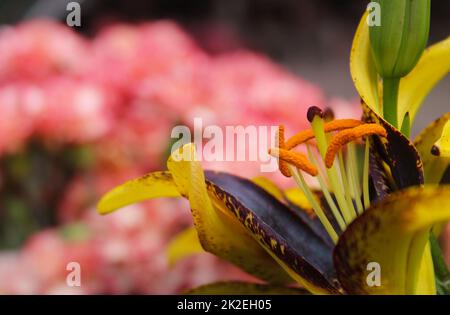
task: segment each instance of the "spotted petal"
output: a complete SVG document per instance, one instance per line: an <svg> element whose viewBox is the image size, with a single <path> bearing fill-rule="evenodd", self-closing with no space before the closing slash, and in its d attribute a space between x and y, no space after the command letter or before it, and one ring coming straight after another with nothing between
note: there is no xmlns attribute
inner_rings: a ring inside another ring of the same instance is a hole
<svg viewBox="0 0 450 315"><path fill-rule="evenodd" d="M448 221L450 217L450 185L437 187L414 187L391 195L367 210L350 224L339 240L334 252L334 260L339 280L346 291L355 294L435 294L434 276L428 244L429 231L433 225ZM366 266L371 262L379 264L381 268L381 286L370 286L366 279L371 276Z"/></svg>
<svg viewBox="0 0 450 315"><path fill-rule="evenodd" d="M171 157L168 162L169 173L165 173L165 179L171 176L171 188L170 193L174 195L173 186L179 195L186 197L189 201L199 241L204 249L239 266L255 276L273 283L292 283L294 279L310 291L316 293L338 292L339 288L333 269L331 256L332 246L329 241L323 239L323 235L315 233L310 224L299 216L289 207L262 188L250 181L224 173L208 172L204 173L195 157L194 145L187 145L178 152L183 156L186 152L189 158L178 160ZM106 194L99 203L99 212L106 213L133 202L133 197L125 197L130 194L135 196L137 201L142 200L142 192L147 190L150 197L162 195L151 193L152 187L146 183L141 179L128 182ZM157 188L161 183L153 182ZM143 178L155 178L147 176Z"/></svg>
<svg viewBox="0 0 450 315"><path fill-rule="evenodd" d="M384 197L388 193L413 186L421 185L424 183L423 166L420 156L412 142L399 131L363 103L364 118L365 122L378 123L386 129L387 135L386 139L376 136L370 137L371 153L371 160L370 171L374 187L379 197Z"/></svg>
<svg viewBox="0 0 450 315"><path fill-rule="evenodd" d="M318 293L337 292L339 287L336 281L331 259L332 243L324 238L324 233L319 233L303 218L259 187L247 180L230 174L206 171L206 175L208 191L224 204L229 212L233 214L247 230L280 264L290 275L310 291Z"/></svg>
<svg viewBox="0 0 450 315"><path fill-rule="evenodd" d="M436 156L431 153L433 146L440 138L445 137L450 138L450 127L449 130L449 134L443 134L444 126L450 123L450 112L449 112L433 122L418 135L414 143L422 159L424 167L425 177L425 183L432 183L436 184L441 183L450 183L450 179L443 176L450 167L450 157L440 156Z"/></svg>

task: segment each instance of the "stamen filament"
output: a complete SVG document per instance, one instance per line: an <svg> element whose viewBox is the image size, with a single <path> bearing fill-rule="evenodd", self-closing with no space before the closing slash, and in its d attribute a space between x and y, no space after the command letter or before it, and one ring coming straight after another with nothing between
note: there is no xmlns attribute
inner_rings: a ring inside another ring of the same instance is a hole
<svg viewBox="0 0 450 315"><path fill-rule="evenodd" d="M327 169L327 173L330 183L331 188L335 195L338 204L343 216L346 223L347 224L352 221L352 217L348 208L347 204L342 188L341 184L339 180L336 168L334 166ZM311 124L317 143L320 154L324 160L327 151L328 143L326 139L326 135L324 129L324 124L322 119L318 115L312 119Z"/></svg>
<svg viewBox="0 0 450 315"><path fill-rule="evenodd" d="M337 222L342 231L345 229L346 225L344 220L333 199L332 198L330 193L325 182L325 177L323 173L323 170L319 167L318 162L311 150L310 146L308 145L307 144L308 155L309 159L315 164L318 166L318 171L319 173L317 178L321 189L327 202L329 207L330 207L331 211Z"/></svg>
<svg viewBox="0 0 450 315"><path fill-rule="evenodd" d="M345 158L345 168L348 180L349 180L350 192L351 197L356 201L357 199L357 195L355 185L355 181L353 177L350 160L350 159L348 152ZM356 205L356 209L359 214L360 212L360 210L357 203Z"/></svg>
<svg viewBox="0 0 450 315"><path fill-rule="evenodd" d="M334 243L337 244L338 236L336 232L320 206L315 198L312 193L305 181L302 174L293 166L289 164L289 169L295 180L297 184L303 192L311 205L322 224Z"/></svg>
<svg viewBox="0 0 450 315"><path fill-rule="evenodd" d="M350 173L349 177L351 184L354 196L356 203L358 214L362 213L364 209L361 201L361 197L360 180L357 164L355 145L353 143L349 143L347 147L347 169Z"/></svg>
<svg viewBox="0 0 450 315"><path fill-rule="evenodd" d="M366 139L365 144L364 160L363 173L363 192L364 208L367 210L370 205L369 186L369 151L370 147L369 143L369 139Z"/></svg>
<svg viewBox="0 0 450 315"><path fill-rule="evenodd" d="M343 159L342 150L338 152L338 158L339 166L338 168L341 174L342 181L345 195L349 209L351 210L352 218L356 218L357 214L356 210L353 203L352 197L350 194L350 187L346 172L345 171L345 167Z"/></svg>

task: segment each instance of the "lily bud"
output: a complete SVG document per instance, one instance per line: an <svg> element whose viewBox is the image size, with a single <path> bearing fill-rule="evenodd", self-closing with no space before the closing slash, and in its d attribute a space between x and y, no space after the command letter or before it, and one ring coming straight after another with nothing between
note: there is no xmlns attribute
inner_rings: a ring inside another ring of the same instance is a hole
<svg viewBox="0 0 450 315"><path fill-rule="evenodd" d="M428 40L430 19L430 5L431 0L374 0L379 4L381 21L381 25L377 26L376 25L370 26L370 41L372 50L372 54L378 73L384 78L399 78L404 76L410 72L417 63L425 48Z"/></svg>

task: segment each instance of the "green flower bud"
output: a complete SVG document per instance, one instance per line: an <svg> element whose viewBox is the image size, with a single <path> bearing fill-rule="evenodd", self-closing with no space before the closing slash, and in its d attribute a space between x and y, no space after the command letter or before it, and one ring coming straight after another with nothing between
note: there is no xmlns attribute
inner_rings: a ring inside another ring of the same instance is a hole
<svg viewBox="0 0 450 315"><path fill-rule="evenodd" d="M404 76L410 72L417 63L425 48L428 40L430 20L430 5L431 0L374 0L379 4L381 25L377 26L376 25L370 26L370 39L373 57L378 73L384 78L399 78Z"/></svg>

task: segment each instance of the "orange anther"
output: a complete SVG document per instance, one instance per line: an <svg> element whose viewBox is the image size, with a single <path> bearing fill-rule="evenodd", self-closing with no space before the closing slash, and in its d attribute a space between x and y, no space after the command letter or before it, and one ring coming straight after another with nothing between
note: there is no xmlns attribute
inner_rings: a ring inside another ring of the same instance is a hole
<svg viewBox="0 0 450 315"><path fill-rule="evenodd" d="M285 131L284 125L280 125L278 128L278 147L281 149L286 149L285 142L284 130ZM279 167L280 171L283 175L287 177L291 177L292 175L290 171L288 166L283 160L279 159Z"/></svg>
<svg viewBox="0 0 450 315"><path fill-rule="evenodd" d="M325 164L327 168L331 168L333 164L336 154L341 147L354 140L365 136L372 135L378 135L383 137L387 136L386 130L381 126L377 124L363 124L356 127L349 129L345 129L334 135L330 142L326 153L325 160Z"/></svg>
<svg viewBox="0 0 450 315"><path fill-rule="evenodd" d="M304 154L296 152L294 152L279 148L273 148L269 150L269 154L275 157L279 157L280 162L283 161L289 163L311 175L312 176L317 176L318 172L317 168L312 164Z"/></svg>

